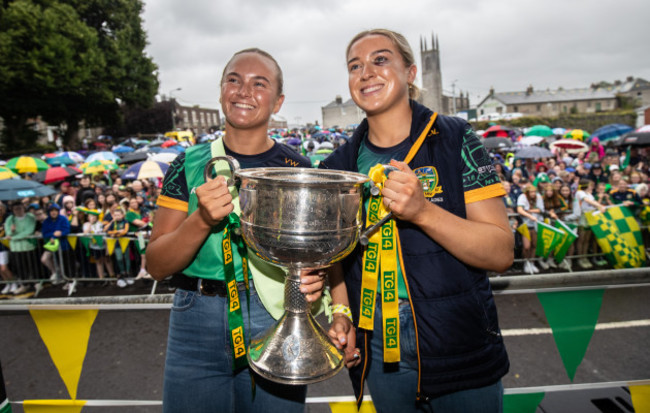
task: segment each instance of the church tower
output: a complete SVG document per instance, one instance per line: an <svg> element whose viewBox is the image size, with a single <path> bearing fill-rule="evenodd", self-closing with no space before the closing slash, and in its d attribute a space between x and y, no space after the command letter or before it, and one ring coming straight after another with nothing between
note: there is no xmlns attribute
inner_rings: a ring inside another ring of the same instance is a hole
<svg viewBox="0 0 650 413"><path fill-rule="evenodd" d="M422 88L420 102L432 110L439 112L444 112L442 93L442 80L439 47L438 38L432 34L431 39L431 48L428 48L426 38L420 38Z"/></svg>

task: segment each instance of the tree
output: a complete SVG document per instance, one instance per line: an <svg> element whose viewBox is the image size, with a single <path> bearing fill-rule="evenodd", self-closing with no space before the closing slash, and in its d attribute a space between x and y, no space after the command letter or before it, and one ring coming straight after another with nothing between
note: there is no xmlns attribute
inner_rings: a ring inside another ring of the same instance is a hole
<svg viewBox="0 0 650 413"><path fill-rule="evenodd" d="M118 121L121 105L149 107L153 102L158 88L157 69L151 58L145 55L146 37L140 16L143 6L140 0L16 0L5 4L0 11L0 63L6 63L6 71L15 76L1 79L0 92L20 105L4 105L7 111L0 110L7 126L5 144L11 144L17 140L17 135L10 130L10 124L23 125L27 118L39 115L50 124L65 124L64 145L69 146L77 135L79 122L83 119L90 127ZM12 58L14 54L21 55L20 50L25 50L18 62ZM20 108L11 113L10 107Z"/></svg>
<svg viewBox="0 0 650 413"><path fill-rule="evenodd" d="M93 31L80 21L74 9L68 5L57 3L44 7L28 0L18 0L4 5L0 13L0 95L4 96L0 101L0 116L4 119L5 127L3 134L5 148L16 149L32 146L37 137L33 130L28 129L27 121L40 115L47 116L57 111L66 97L78 95L91 80L96 72L103 70L105 62L99 49L97 36Z"/></svg>

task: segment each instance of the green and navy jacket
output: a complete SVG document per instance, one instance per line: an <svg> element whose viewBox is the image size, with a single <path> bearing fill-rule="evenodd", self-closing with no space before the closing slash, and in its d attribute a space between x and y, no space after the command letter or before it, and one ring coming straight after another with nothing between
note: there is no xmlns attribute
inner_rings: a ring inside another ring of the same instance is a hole
<svg viewBox="0 0 650 413"><path fill-rule="evenodd" d="M498 324L496 307L488 278L485 271L465 265L413 224L396 220L400 241L410 304L415 326L419 369L417 400L423 400L462 390L482 387L495 383L509 371L509 361ZM486 186L468 192L463 180L468 179L462 152L465 133L473 133L465 121L457 117L438 116L420 149L409 164L411 169L423 168L435 172L436 180L430 184L437 188L427 200L462 218L466 218L466 203L505 194L499 180L491 178ZM357 171L357 158L362 141L367 134L368 124L365 118L348 143L340 147L320 164L321 168ZM359 321L363 250L358 244L355 251L342 262L343 269L354 321ZM349 370L357 398L360 403L369 362L383 362L369 359L368 336L372 331L357 329L357 344L362 352L362 364ZM412 101L412 119L409 139L414 143L426 126L432 114L429 109ZM475 156L488 156L480 144L476 149ZM490 166L474 172L479 173L489 172Z"/></svg>

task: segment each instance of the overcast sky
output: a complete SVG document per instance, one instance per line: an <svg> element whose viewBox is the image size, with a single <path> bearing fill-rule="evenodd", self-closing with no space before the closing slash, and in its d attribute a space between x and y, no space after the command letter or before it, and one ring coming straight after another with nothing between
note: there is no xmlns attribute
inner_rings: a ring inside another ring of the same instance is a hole
<svg viewBox="0 0 650 413"><path fill-rule="evenodd" d="M149 44L146 50L159 67L160 94L167 95L174 89L173 96L182 104L218 108L219 89L218 85L223 67L235 51L250 47L259 47L271 53L278 61L284 72L286 100L279 114L290 123L322 122L321 108L340 95L346 100L349 96L344 52L349 40L359 31L379 27L395 30L405 35L413 49L419 66L420 37L426 37L428 44L434 32L440 43L443 88L450 96L454 80L456 93L460 90L470 92L471 105L476 105L493 86L497 92L521 91L531 84L535 89L588 87L593 82L623 80L629 75L650 80L650 2L642 0L445 0L145 0L143 20Z"/></svg>

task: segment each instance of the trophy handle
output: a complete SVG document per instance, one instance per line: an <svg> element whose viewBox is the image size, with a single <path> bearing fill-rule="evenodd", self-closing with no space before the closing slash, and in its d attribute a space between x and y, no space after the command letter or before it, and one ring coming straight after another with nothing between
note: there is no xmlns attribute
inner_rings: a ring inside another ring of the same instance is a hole
<svg viewBox="0 0 650 413"><path fill-rule="evenodd" d="M224 161L228 163L231 172L231 176L226 182L229 187L235 185L235 177L240 168L239 162L234 158L230 156L217 156L210 159L206 165L204 169L204 178L205 182L212 180L211 175L212 169L215 163L219 161Z"/></svg>

